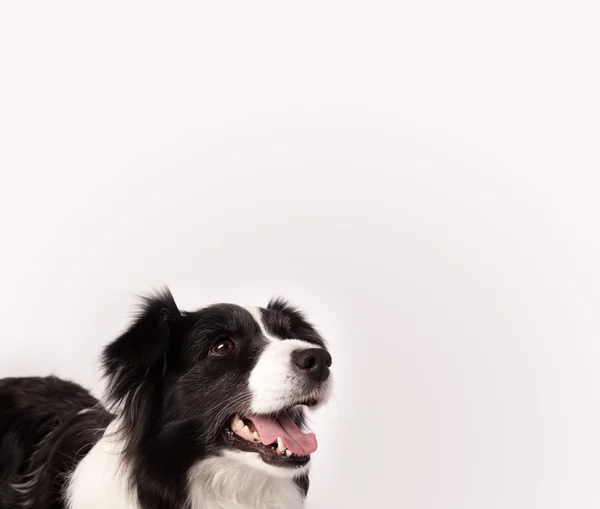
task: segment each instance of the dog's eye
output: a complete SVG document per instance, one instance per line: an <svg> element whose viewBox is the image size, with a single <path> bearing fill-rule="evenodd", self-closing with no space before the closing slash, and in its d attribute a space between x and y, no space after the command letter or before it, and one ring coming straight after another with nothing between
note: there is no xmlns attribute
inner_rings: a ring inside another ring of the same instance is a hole
<svg viewBox="0 0 600 509"><path fill-rule="evenodd" d="M211 353L218 355L227 355L231 353L235 350L235 344L233 341L225 339L226 340L220 340L214 344L211 349Z"/></svg>

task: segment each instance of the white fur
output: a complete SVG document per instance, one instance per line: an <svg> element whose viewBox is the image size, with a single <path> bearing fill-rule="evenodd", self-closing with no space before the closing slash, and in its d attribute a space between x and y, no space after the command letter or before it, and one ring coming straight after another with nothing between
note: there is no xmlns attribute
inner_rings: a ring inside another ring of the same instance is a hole
<svg viewBox="0 0 600 509"><path fill-rule="evenodd" d="M292 479L308 472L310 467L310 462L299 468L286 468L278 467L265 463L260 457L258 453L235 450L225 450L224 454L227 458L241 463L249 468L255 469L260 471L264 474L271 477L283 479Z"/></svg>
<svg viewBox="0 0 600 509"><path fill-rule="evenodd" d="M307 396L303 389L302 375L293 368L292 361L292 353L297 350L316 348L313 344L298 339L288 339L284 341L278 340L269 343L261 354L249 377L249 387L252 394L251 412L257 414L265 414L276 411L297 401L301 398Z"/></svg>
<svg viewBox="0 0 600 509"><path fill-rule="evenodd" d="M260 329L262 334L270 341L274 341L277 339L269 335L264 326L262 317L262 313L260 309L256 307L246 307L245 309L251 314L258 325Z"/></svg>
<svg viewBox="0 0 600 509"><path fill-rule="evenodd" d="M67 491L67 508L72 509L139 509L136 495L128 487L128 474L127 469L121 460L123 442L118 432L119 421L114 421L108 427L100 440L81 461L77 466L71 477Z"/></svg>
<svg viewBox="0 0 600 509"><path fill-rule="evenodd" d="M302 496L292 477L307 471L308 467L292 470L278 468L265 464L256 453L247 453L239 451L224 451L223 456L209 458L201 461L189 471L189 501L191 509L301 509L303 504ZM119 423L116 421L110 424L102 438L81 461L72 475L67 490L67 508L72 509L141 509L136 496L128 487L129 472L122 460L123 441L118 432ZM28 482L15 487L23 490L30 487Z"/></svg>
<svg viewBox="0 0 600 509"><path fill-rule="evenodd" d="M262 414L274 412L307 396L302 389L302 374L293 368L292 353L297 350L301 350L319 348L314 344L306 341L295 339L282 340L268 334L264 326L260 312L257 308L247 308L257 322L263 334L267 339L268 343L258 360L250 375L249 386L252 395L251 412L257 414ZM319 396L319 400L324 398L328 392L329 381L327 382L321 392L310 396Z"/></svg>
<svg viewBox="0 0 600 509"><path fill-rule="evenodd" d="M264 464L255 453L245 453L234 451L226 451L223 456L210 458L202 461L191 469L189 478L190 496L189 500L191 509L301 509L303 505L303 499L299 489L292 479L285 479L267 474L262 468L254 468L247 465L250 455L256 456L256 461ZM275 467L270 468L281 470Z"/></svg>

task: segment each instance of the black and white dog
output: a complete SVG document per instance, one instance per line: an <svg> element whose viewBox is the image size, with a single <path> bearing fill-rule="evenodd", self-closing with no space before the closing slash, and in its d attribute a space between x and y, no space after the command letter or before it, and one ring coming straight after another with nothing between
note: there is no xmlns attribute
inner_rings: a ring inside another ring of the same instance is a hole
<svg viewBox="0 0 600 509"><path fill-rule="evenodd" d="M82 387L54 377L0 379L0 509L240 509L245 508L300 509L307 491L310 456L317 448L316 435L303 431L305 406L312 407L324 403L330 392L330 356L320 335L299 311L280 300L271 301L266 308L248 308L227 304L212 305L194 312L180 312L168 290L147 299L131 327L104 349L102 361L108 384L107 400L114 406L112 414Z"/></svg>

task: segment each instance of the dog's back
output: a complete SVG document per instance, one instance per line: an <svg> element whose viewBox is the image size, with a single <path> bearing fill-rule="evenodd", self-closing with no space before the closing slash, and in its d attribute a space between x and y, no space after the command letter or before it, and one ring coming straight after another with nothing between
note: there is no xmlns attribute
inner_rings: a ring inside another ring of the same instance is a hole
<svg viewBox="0 0 600 509"><path fill-rule="evenodd" d="M37 378L12 378L0 379L0 509L27 508L62 509L64 505L61 495L65 483L79 461L91 448L102 435L107 425L113 418L88 391L73 383L53 377Z"/></svg>

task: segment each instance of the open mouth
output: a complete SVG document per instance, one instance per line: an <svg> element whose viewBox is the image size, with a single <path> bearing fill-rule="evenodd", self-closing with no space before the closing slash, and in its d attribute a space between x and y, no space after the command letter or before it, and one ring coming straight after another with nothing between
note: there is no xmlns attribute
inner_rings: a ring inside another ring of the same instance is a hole
<svg viewBox="0 0 600 509"><path fill-rule="evenodd" d="M224 432L227 442L233 447L243 451L258 453L264 462L271 465L290 468L301 468L309 462L310 456L317 448L316 436L312 433L306 433L301 430L290 414L293 410L280 412L276 416L252 415L243 416L235 415L230 421ZM308 406L312 406L312 402L308 402Z"/></svg>

